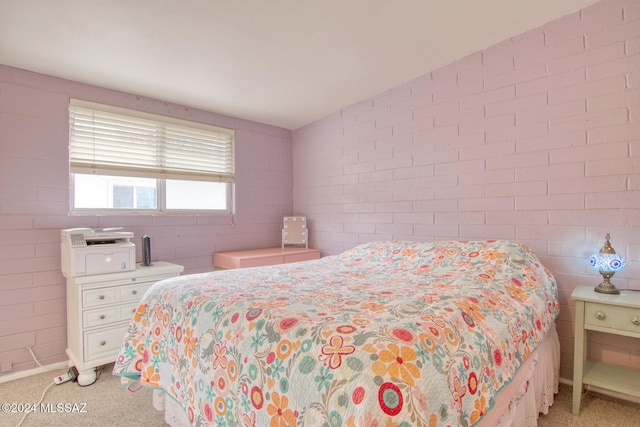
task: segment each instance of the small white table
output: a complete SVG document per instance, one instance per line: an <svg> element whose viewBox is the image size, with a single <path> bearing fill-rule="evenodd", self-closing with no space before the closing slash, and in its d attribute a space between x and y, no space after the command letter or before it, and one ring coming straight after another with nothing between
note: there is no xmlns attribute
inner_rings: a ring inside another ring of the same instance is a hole
<svg viewBox="0 0 640 427"><path fill-rule="evenodd" d="M619 295L596 293L592 286L576 287L571 296L576 301L573 392L572 411L573 415L579 415L583 385L591 385L601 388L633 396L640 397L640 370L611 365L598 361L587 359L587 331L591 330L606 333L626 336L640 339L640 292L622 290Z"/></svg>

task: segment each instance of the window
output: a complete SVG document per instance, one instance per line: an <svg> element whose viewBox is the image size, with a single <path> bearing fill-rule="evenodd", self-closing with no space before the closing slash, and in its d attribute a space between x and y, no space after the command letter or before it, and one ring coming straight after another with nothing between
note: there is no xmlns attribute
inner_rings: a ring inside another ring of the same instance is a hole
<svg viewBox="0 0 640 427"><path fill-rule="evenodd" d="M231 212L231 197L234 178L234 132L228 129L75 100L71 100L69 109L71 192L71 208L73 213L122 213Z"/></svg>

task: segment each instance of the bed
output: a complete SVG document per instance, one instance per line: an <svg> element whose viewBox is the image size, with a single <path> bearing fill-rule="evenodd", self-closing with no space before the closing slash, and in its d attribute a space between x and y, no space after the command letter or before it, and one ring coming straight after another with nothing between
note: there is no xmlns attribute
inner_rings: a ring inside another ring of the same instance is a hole
<svg viewBox="0 0 640 427"><path fill-rule="evenodd" d="M130 389L137 384L155 389L154 404L164 406L171 425L264 426L425 426L536 425L537 414L548 410L558 386L559 348L555 325L559 309L555 279L526 246L515 241L448 241L444 242L370 242L342 253L307 262L179 276L159 282L146 292L132 320L113 370Z"/></svg>

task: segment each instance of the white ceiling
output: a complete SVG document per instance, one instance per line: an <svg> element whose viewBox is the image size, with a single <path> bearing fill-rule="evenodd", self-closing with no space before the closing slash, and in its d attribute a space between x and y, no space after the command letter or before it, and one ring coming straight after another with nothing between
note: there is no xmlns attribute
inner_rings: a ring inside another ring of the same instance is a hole
<svg viewBox="0 0 640 427"><path fill-rule="evenodd" d="M0 0L0 64L42 73L291 129L296 129L347 106L417 77L455 60L592 4L598 0Z"/></svg>

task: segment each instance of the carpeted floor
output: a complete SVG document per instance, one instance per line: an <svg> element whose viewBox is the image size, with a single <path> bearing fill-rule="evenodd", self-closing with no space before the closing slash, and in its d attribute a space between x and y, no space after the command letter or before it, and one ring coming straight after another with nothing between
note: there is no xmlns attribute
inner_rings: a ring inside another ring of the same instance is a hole
<svg viewBox="0 0 640 427"><path fill-rule="evenodd" d="M151 404L151 391L143 388L133 394L119 387L119 379L111 374L112 365L107 365L103 369L97 382L87 387L79 387L75 382L51 386L42 401L57 412L44 413L39 411L30 413L21 425L25 427L46 426L54 427L85 426L108 427L131 426L159 427L166 426L162 414L154 409ZM580 416L574 417L571 413L572 387L561 384L555 402L548 415L540 415L539 427L640 427L640 404L616 399L589 391L583 397ZM0 384L0 403L25 403L34 404L39 401L43 392L52 381L55 376L65 374L66 370L59 370L44 373L16 381ZM24 413L7 413L3 410L0 414L0 427L17 427Z"/></svg>
<svg viewBox="0 0 640 427"><path fill-rule="evenodd" d="M640 403L617 399L592 391L588 391L582 396L580 415L576 417L571 414L572 400L572 387L561 383L553 405L548 415L540 415L538 422L538 427L640 427Z"/></svg>
<svg viewBox="0 0 640 427"><path fill-rule="evenodd" d="M100 377L92 386L82 387L72 382L52 386L46 393L43 403L52 403L55 409L60 404L69 404L72 411L84 409L83 413L73 412L65 413L65 411L52 413L31 412L21 426L26 427L34 427L47 426L51 427L90 426L94 427L109 426L144 426L154 427L167 426L163 420L163 414L155 410L151 404L152 391L142 388L134 394L119 387L119 378L111 374L112 365L107 365L100 371ZM55 376L66 373L66 370L57 370L6 383L0 384L0 403L37 403L48 384L52 383ZM24 414L7 413L3 411L0 415L0 427L17 427Z"/></svg>

